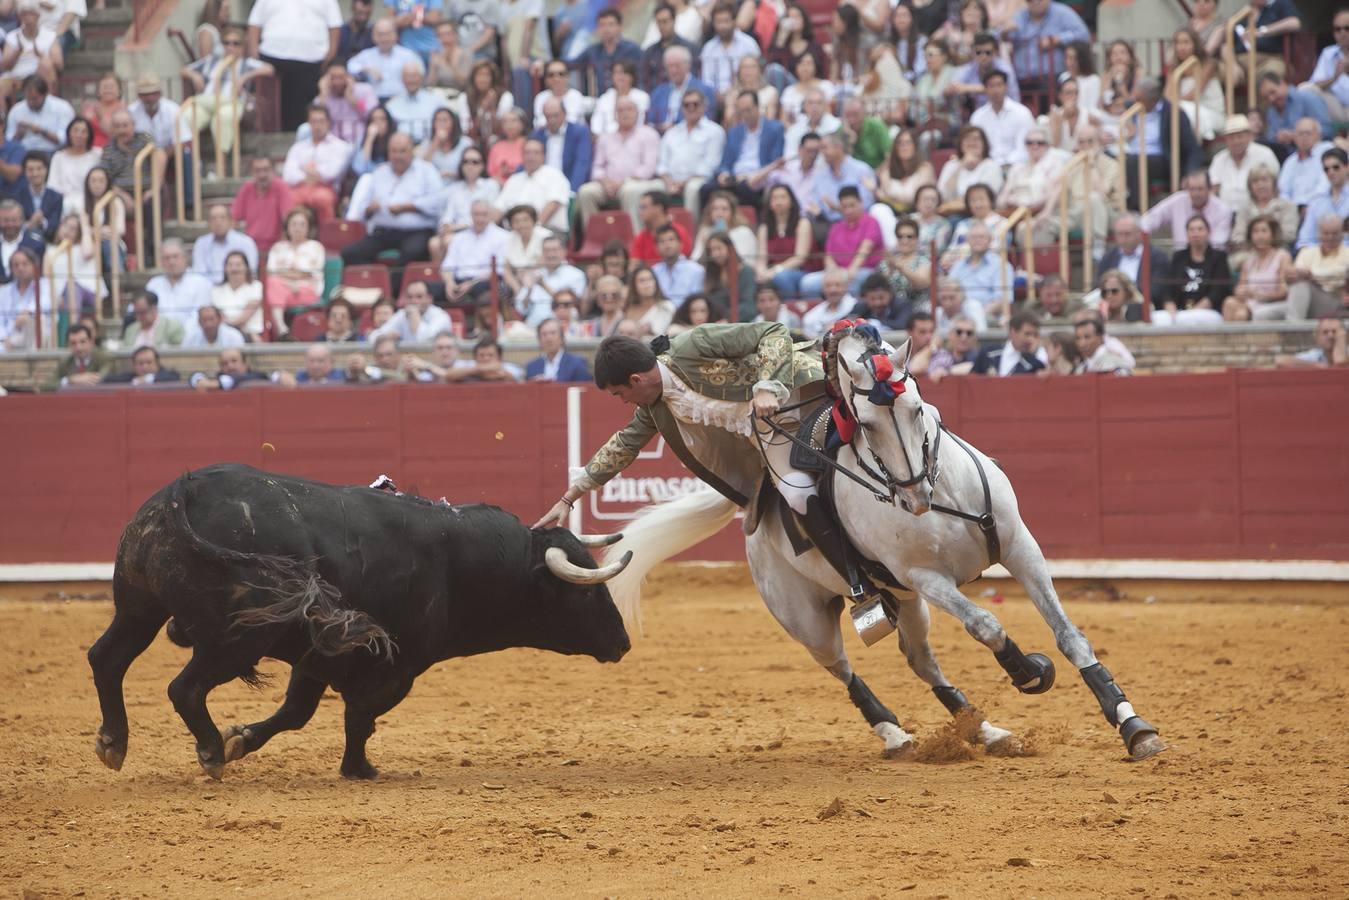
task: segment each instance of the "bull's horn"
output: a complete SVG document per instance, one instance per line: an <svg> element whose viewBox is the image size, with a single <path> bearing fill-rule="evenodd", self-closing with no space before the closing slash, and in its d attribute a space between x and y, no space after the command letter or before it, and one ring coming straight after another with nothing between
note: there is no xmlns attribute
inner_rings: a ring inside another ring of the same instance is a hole
<svg viewBox="0 0 1349 900"><path fill-rule="evenodd" d="M552 547L545 550L545 560L548 567L556 576L565 581L576 584L589 585L601 584L618 575L628 565L632 558L632 552L628 551L616 562L600 568L589 569L578 566L571 562L562 548Z"/></svg>
<svg viewBox="0 0 1349 900"><path fill-rule="evenodd" d="M587 535L581 534L575 535L582 545L588 548L597 548L606 547L614 544L621 540L623 536L621 532L603 535Z"/></svg>

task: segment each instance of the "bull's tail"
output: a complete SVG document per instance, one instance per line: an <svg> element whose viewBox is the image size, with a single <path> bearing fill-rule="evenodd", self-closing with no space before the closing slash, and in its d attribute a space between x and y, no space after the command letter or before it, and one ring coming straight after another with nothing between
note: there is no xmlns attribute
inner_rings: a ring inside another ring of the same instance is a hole
<svg viewBox="0 0 1349 900"><path fill-rule="evenodd" d="M284 556L248 553L219 545L201 536L192 525L187 514L186 482L193 477L190 473L174 483L170 496L170 503L178 528L197 552L208 558L256 572L256 580L247 583L248 587L276 598L271 604L234 612L233 628L245 628L284 623L304 624L315 652L331 656L362 649L391 660L397 647L387 631L364 612L344 607L338 589L319 575L311 562ZM191 646L190 638L171 621L168 638L180 646Z"/></svg>
<svg viewBox="0 0 1349 900"><path fill-rule="evenodd" d="M627 622L641 630L641 588L648 573L659 563L714 535L733 519L738 509L734 503L712 490L689 492L672 501L648 506L639 510L634 518L623 526L623 539L605 550L602 564L606 565L619 559L628 551L632 551L632 562L618 575L606 583L614 602Z"/></svg>

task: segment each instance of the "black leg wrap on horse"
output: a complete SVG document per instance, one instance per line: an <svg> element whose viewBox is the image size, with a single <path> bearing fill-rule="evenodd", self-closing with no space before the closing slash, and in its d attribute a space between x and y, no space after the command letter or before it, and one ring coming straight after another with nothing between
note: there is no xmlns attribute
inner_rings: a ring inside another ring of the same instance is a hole
<svg viewBox="0 0 1349 900"><path fill-rule="evenodd" d="M1008 635L1003 650L995 652L995 658L1011 678L1015 687L1024 693L1035 694L1042 693L1050 689L1054 682L1054 668L1051 660L1040 653L1026 655Z"/></svg>
<svg viewBox="0 0 1349 900"><path fill-rule="evenodd" d="M1139 716L1135 715L1128 719L1119 726L1120 735L1127 749L1132 753L1135 738L1144 734L1157 734L1156 729Z"/></svg>
<svg viewBox="0 0 1349 900"><path fill-rule="evenodd" d="M1108 722L1113 726L1119 726L1117 711L1119 704L1127 700L1124 692L1115 684L1112 674L1099 662L1080 670L1082 677L1097 699Z"/></svg>
<svg viewBox="0 0 1349 900"><path fill-rule="evenodd" d="M934 694L951 715L955 715L971 705L961 691L953 686L936 686L932 688Z"/></svg>
<svg viewBox="0 0 1349 900"><path fill-rule="evenodd" d="M861 712L869 725L874 726L883 722L898 725L896 716L880 702L860 677L854 673L848 684L848 691L850 699Z"/></svg>

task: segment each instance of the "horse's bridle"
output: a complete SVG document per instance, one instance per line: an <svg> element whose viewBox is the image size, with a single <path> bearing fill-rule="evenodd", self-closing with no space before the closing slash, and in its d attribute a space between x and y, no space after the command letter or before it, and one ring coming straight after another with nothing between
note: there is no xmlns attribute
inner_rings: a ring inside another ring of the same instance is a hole
<svg viewBox="0 0 1349 900"><path fill-rule="evenodd" d="M865 396L874 405L885 405L889 407L890 422L910 475L907 479L896 479L868 441L867 450L873 460L869 465L860 451L855 455L859 465L868 476L885 488L888 493L887 499L893 503L899 490L912 487L926 480L934 489L939 476L938 457L941 439L941 428L937 430L937 437L930 447L924 419L924 408L920 405L917 411L917 419L923 427L924 436L921 451L921 469L915 466L899 428L893 400L888 404L876 404L871 397L871 391L859 389L854 379L849 375L851 397ZM857 415L856 402L844 400L849 413L864 435L868 428ZM874 380L878 381L877 374L868 354L864 353L856 360L872 374ZM907 369L901 369L894 380L903 386L911 376Z"/></svg>

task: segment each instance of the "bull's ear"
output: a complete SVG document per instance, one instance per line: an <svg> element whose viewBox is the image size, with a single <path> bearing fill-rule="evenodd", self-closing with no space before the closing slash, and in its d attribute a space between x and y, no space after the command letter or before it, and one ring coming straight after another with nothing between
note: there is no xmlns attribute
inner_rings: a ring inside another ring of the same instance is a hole
<svg viewBox="0 0 1349 900"><path fill-rule="evenodd" d="M909 360L911 355L912 343L911 338L906 338L904 342L891 353L889 357L893 366L897 373L902 370L907 371Z"/></svg>

